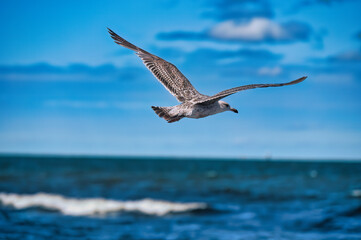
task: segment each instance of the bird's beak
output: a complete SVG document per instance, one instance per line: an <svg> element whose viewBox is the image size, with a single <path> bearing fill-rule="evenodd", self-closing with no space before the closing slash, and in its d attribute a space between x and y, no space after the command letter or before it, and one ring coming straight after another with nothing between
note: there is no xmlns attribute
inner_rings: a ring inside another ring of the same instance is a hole
<svg viewBox="0 0 361 240"><path fill-rule="evenodd" d="M238 110L233 108L231 108L229 109L235 113L238 113Z"/></svg>

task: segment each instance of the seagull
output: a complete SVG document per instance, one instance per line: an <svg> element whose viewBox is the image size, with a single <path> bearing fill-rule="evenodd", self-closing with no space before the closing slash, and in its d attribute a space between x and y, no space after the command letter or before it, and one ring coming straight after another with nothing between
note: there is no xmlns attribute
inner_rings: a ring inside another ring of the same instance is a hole
<svg viewBox="0 0 361 240"><path fill-rule="evenodd" d="M285 83L267 84L253 84L236 87L222 91L212 96L205 95L198 92L184 75L171 63L138 47L127 41L108 28L108 31L115 42L117 44L134 51L140 57L144 64L160 82L181 104L174 106L166 107L152 106L152 108L158 116L164 119L169 123L177 122L183 118L193 118L197 119L228 111L238 113L237 109L233 108L227 103L220 100L235 93L245 90L257 88L277 87L296 84L305 80L308 76L305 76L293 81Z"/></svg>

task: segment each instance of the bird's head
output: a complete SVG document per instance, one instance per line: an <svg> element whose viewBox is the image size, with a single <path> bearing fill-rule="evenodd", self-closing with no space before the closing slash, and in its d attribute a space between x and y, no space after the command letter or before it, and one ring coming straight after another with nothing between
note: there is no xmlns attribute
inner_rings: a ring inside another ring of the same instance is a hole
<svg viewBox="0 0 361 240"><path fill-rule="evenodd" d="M235 113L238 113L238 110L233 108L231 108L229 104L223 101L218 101L219 103L220 108L224 111L231 111Z"/></svg>

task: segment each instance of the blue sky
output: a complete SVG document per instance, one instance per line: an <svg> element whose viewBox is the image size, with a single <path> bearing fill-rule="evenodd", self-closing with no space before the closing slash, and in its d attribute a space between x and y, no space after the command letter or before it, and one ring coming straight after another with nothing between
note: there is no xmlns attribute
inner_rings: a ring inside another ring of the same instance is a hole
<svg viewBox="0 0 361 240"><path fill-rule="evenodd" d="M245 0L173 1L167 0L133 1L1 1L0 6L1 38L0 53L0 153L21 153L123 155L241 157L323 158L361 159L361 52L361 1L343 0L257 1ZM150 106L174 106L178 102L164 89L131 51L114 44L106 30L106 26L131 42L175 64L201 93L210 95L231 87L253 83L286 82L308 74L308 80L298 85L279 88L250 90L233 95L225 100L240 111L239 115L229 112L198 120L185 119L171 125L156 116Z"/></svg>

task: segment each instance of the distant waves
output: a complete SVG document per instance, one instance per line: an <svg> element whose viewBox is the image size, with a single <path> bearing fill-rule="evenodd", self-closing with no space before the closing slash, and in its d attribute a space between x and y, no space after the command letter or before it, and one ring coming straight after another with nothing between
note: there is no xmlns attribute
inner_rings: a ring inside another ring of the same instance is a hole
<svg viewBox="0 0 361 240"><path fill-rule="evenodd" d="M113 212L138 212L143 214L161 216L172 213L181 213L201 210L205 210L209 207L204 203L181 203L150 199L146 199L131 201L122 201L99 198L70 198L60 195L43 193L29 194L0 193L0 202L4 205L13 207L17 209L23 209L35 207L42 208L48 210L58 211L64 215L81 216L102 215Z"/></svg>

